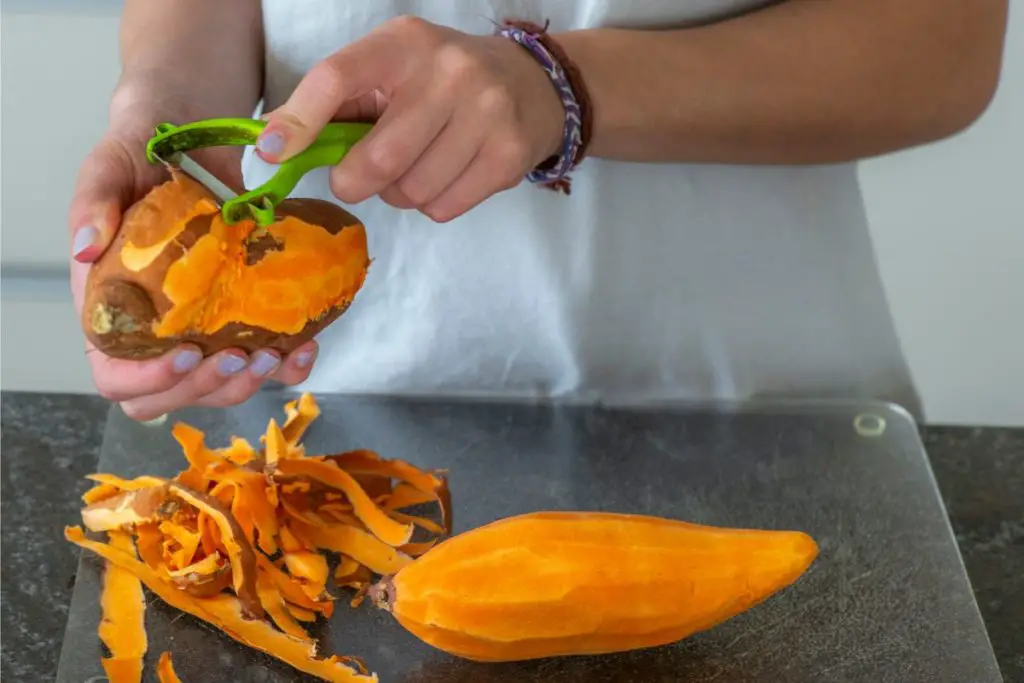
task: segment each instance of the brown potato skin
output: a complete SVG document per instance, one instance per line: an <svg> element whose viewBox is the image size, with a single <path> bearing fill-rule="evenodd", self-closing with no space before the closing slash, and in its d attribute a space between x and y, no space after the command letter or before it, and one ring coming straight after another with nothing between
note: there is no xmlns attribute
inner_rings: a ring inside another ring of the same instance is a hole
<svg viewBox="0 0 1024 683"><path fill-rule="evenodd" d="M149 266L136 273L123 265L120 255L125 243L153 244L164 231L162 225L153 226L162 213L157 209L153 194L161 191L161 184L124 213L121 228L103 255L92 265L86 283L81 322L86 338L103 354L120 359L141 360L156 357L183 343L195 344L206 357L228 348L240 349L248 353L268 347L285 355L311 340L344 313L348 303L330 310L317 319L309 321L299 333L291 335L245 324L231 323L213 334L158 337L152 332L153 324L172 307L162 292L162 283L169 268L201 237L209 232L212 221L211 215L193 218L182 233L168 244ZM359 219L341 207L325 200L296 198L283 201L277 208L278 217L293 216L335 234L348 227L362 227ZM174 173L168 183L184 183L187 196L203 195L215 199L207 189L184 174ZM250 250L250 256L258 260L260 251L259 246Z"/></svg>

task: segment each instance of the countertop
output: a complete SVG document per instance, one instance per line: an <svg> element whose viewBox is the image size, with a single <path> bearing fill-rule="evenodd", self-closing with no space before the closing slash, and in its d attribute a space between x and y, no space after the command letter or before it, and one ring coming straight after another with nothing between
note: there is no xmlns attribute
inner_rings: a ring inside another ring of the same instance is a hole
<svg viewBox="0 0 1024 683"><path fill-rule="evenodd" d="M16 681L52 681L59 657L78 553L62 536L63 527L77 518L80 495L88 486L83 476L95 470L109 403L95 396L36 393L4 393L2 397L2 508L2 625L4 635L0 675ZM933 426L921 430L997 659L1007 683L1024 683L1024 430Z"/></svg>

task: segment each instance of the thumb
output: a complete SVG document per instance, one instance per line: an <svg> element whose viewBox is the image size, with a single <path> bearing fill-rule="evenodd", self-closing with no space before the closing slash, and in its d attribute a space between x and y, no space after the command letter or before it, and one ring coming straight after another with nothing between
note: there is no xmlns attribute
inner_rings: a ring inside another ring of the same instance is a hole
<svg viewBox="0 0 1024 683"><path fill-rule="evenodd" d="M301 80L285 103L263 117L267 124L256 143L256 151L261 158L270 163L281 163L306 149L316 138L325 126L339 115L353 100L377 91L389 92L397 80L405 60L405 53L388 44L388 37L382 34L371 34L331 55L314 66Z"/></svg>
<svg viewBox="0 0 1024 683"><path fill-rule="evenodd" d="M71 243L72 259L82 263L94 262L103 253L113 238L120 224L123 210L131 201L136 184L135 167L125 146L112 138L102 141L87 157L80 168L77 178L68 218L72 234Z"/></svg>

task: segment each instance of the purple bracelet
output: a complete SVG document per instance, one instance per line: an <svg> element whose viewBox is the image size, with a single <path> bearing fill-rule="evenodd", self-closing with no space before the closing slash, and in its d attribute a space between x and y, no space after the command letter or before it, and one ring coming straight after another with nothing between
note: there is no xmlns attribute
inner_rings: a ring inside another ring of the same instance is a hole
<svg viewBox="0 0 1024 683"><path fill-rule="evenodd" d="M530 52L542 67L556 89L564 107L565 119L562 145L560 154L549 168L534 168L526 177L531 183L549 184L565 179L573 169L575 160L582 142L581 108L569 80L562 66L538 39L538 35L517 27L500 26L495 34L512 40Z"/></svg>

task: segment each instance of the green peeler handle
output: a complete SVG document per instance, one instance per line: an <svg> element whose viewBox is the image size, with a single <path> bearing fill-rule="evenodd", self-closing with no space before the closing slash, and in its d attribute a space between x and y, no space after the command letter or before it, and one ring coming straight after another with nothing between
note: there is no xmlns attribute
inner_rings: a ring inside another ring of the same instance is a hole
<svg viewBox="0 0 1024 683"><path fill-rule="evenodd" d="M305 150L281 164L275 174L266 182L253 190L224 202L221 213L226 223L233 224L250 216L261 226L272 224L275 218L275 209L292 191L303 176L314 168L335 165L341 161L351 148L371 130L373 124L365 123L333 122L326 125L314 141ZM216 118L191 122L180 126L164 123L156 125L156 133L147 143L146 158L152 163L171 159L174 154L207 147L254 145L266 125L263 120L240 118Z"/></svg>

